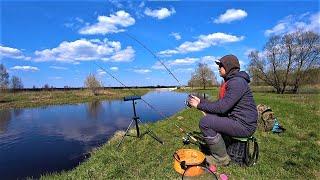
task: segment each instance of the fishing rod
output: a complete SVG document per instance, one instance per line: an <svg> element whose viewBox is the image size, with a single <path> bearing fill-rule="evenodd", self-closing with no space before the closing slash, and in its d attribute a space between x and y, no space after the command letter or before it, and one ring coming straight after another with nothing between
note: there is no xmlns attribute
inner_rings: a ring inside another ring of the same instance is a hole
<svg viewBox="0 0 320 180"><path fill-rule="evenodd" d="M140 41L139 40L128 33L126 32L123 33L125 34L129 37L135 41L139 44L151 54L157 61L161 63L173 78L177 81L181 88L182 85L175 75L171 72L169 68L163 63L153 51L146 46Z"/></svg>
<svg viewBox="0 0 320 180"><path fill-rule="evenodd" d="M137 93L132 90L127 86L123 83L117 78L114 76L104 68L95 62L93 63L98 66L101 70L105 72L114 79L122 85L123 87L128 88L128 89L133 95L138 96L140 96ZM157 113L164 119L168 119L169 118L165 115L160 111L159 111L153 106L145 100L142 97L141 99L146 105ZM147 126L147 131L148 131L152 133L148 127ZM165 130L167 133L171 134L171 132ZM176 125L177 126L179 127L180 126ZM180 129L182 129L181 126Z"/></svg>
<svg viewBox="0 0 320 180"><path fill-rule="evenodd" d="M158 57L153 51L143 44L143 43L133 36L126 32L124 32L127 36L135 41L139 44L151 54L159 63L165 67L165 68L173 78L177 81L181 88L182 85L178 79L163 62ZM134 95L138 96L134 91L129 88L117 78L114 76L104 68L95 62L94 62L101 70L105 72L114 79L122 85L123 87L128 88L129 91ZM181 127L175 123L174 124L181 132L186 134L187 139L191 138L193 141L198 143L202 144L199 137L196 137L189 132L187 132ZM169 117L165 115L161 112L159 111L153 106L145 100L142 98L140 99L149 107L157 113L164 119L169 119ZM172 133L165 130L167 132L170 134ZM150 131L148 128L146 129L149 131Z"/></svg>
<svg viewBox="0 0 320 180"><path fill-rule="evenodd" d="M117 78L114 76L104 68L95 62L94 62L99 68L105 72L114 79L118 82L123 86L126 88L128 88L128 89L133 95L138 96L140 95L137 94L127 86L123 83ZM141 99L142 101L153 110L158 113L158 114L166 119L167 119L165 115L164 115L159 111L155 108L149 103L142 98Z"/></svg>
<svg viewBox="0 0 320 180"><path fill-rule="evenodd" d="M165 67L165 68L173 78L177 81L181 88L182 85L178 79L170 70L160 59L154 52L140 41L138 39L126 32L123 33L126 35L130 38L137 42L139 44L145 49L159 62L161 62L159 63ZM189 137L196 142L198 142L196 138L191 135L190 133L186 133L187 132L186 131L175 123L174 124L181 132L185 133ZM163 117L166 119L168 119L168 117L162 116Z"/></svg>
<svg viewBox="0 0 320 180"><path fill-rule="evenodd" d="M195 142L201 144L203 144L201 140L202 139L197 136L193 135L193 133L185 131L183 128L175 123L174 124L182 133L186 134L186 137L183 137L183 140L184 144L188 144L190 138ZM123 87L128 88L128 89L133 95L138 96L137 93L132 90L109 72L104 68L97 63L95 62L93 63L101 69L101 70L105 72L114 79L122 85ZM164 119L169 119L169 117L165 115L160 111L158 110L153 106L145 100L142 97L141 99L146 105L157 113ZM145 124L147 128L147 131L151 132L147 124ZM164 129L168 134L172 134L172 132L168 131L165 129Z"/></svg>

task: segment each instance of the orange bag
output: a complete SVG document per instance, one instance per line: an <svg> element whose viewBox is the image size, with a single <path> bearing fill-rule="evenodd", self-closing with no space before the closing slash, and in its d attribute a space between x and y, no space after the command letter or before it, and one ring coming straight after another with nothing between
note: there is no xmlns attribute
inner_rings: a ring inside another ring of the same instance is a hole
<svg viewBox="0 0 320 180"><path fill-rule="evenodd" d="M203 168L202 168L199 166L205 162L205 155L200 151L192 149L178 149L174 154L174 169L179 173L182 175L184 174L186 176L197 176L203 174L204 172ZM186 175L184 173L187 168L189 168Z"/></svg>

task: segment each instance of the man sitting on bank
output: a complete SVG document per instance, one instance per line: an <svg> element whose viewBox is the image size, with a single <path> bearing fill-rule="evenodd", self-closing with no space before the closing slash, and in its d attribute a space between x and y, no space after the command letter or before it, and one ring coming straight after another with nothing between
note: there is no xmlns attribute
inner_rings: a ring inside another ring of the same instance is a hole
<svg viewBox="0 0 320 180"><path fill-rule="evenodd" d="M200 120L199 125L201 131L210 150L211 155L209 161L214 161L216 165L221 165L225 166L229 164L230 158L227 153L225 144L221 134L233 137L249 137L254 134L257 126L257 120L258 114L251 90L248 84L250 81L249 75L245 72L240 70L240 65L236 56L232 55L227 55L215 62L219 67L219 74L224 79L224 83L221 85L218 100L214 102L210 102L200 99L195 96L191 96L188 101L191 106L204 112L205 116Z"/></svg>

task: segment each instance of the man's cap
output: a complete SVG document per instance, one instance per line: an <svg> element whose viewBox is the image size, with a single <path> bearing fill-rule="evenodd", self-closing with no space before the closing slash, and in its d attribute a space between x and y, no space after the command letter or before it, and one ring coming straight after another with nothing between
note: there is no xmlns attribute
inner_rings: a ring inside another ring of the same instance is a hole
<svg viewBox="0 0 320 180"><path fill-rule="evenodd" d="M222 65L225 69L227 74L231 69L240 69L240 66L239 61L237 57L233 55L225 55L227 56L223 56L220 60L219 58L219 61L215 61L215 63L218 65Z"/></svg>

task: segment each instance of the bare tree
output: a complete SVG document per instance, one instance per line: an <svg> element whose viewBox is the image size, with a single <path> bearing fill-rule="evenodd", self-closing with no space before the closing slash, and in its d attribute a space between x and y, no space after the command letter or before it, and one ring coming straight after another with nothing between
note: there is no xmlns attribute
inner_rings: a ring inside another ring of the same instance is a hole
<svg viewBox="0 0 320 180"><path fill-rule="evenodd" d="M193 89L196 85L197 87L197 76L195 76L195 73L192 73L191 76L191 78L188 82L188 86L189 86Z"/></svg>
<svg viewBox="0 0 320 180"><path fill-rule="evenodd" d="M43 87L43 89L48 90L49 90L50 87L49 84L45 84Z"/></svg>
<svg viewBox="0 0 320 180"><path fill-rule="evenodd" d="M0 90L4 90L8 88L9 82L9 75L4 65L2 64L0 64Z"/></svg>
<svg viewBox="0 0 320 180"><path fill-rule="evenodd" d="M94 95L97 95L98 91L98 90L101 86L101 83L99 82L94 74L89 74L86 78L84 83L86 87L90 89Z"/></svg>
<svg viewBox="0 0 320 180"><path fill-rule="evenodd" d="M273 36L269 39L264 48L263 52L253 51L249 54L249 58L251 61L249 66L249 70L252 76L259 79L263 81L267 84L274 87L277 93L284 93L288 85L292 85L294 87L293 90L296 93L299 86L302 78L309 69L313 68L319 64L319 35L312 32L307 32L297 31L297 32L285 35L281 37L279 36Z"/></svg>
<svg viewBox="0 0 320 180"><path fill-rule="evenodd" d="M15 90L18 89L22 89L23 88L23 84L20 78L16 76L12 76L10 83L11 89Z"/></svg>
<svg viewBox="0 0 320 180"><path fill-rule="evenodd" d="M299 31L295 33L294 32L295 41L294 45L296 46L295 53L294 66L294 70L293 77L294 75L293 88L293 93L297 93L302 81L306 74L307 73L312 69L316 67L319 67L320 63L320 35L312 32L303 32Z"/></svg>
<svg viewBox="0 0 320 180"><path fill-rule="evenodd" d="M191 78L188 83L188 85L197 86L203 86L203 90L204 89L208 86L218 85L216 77L212 70L209 68L207 64L203 63L199 63L197 68L193 74L192 74Z"/></svg>

